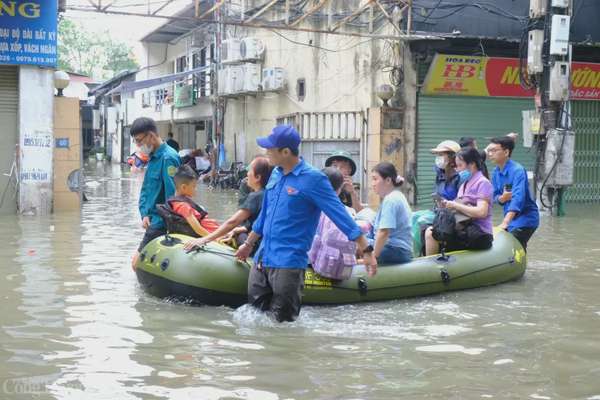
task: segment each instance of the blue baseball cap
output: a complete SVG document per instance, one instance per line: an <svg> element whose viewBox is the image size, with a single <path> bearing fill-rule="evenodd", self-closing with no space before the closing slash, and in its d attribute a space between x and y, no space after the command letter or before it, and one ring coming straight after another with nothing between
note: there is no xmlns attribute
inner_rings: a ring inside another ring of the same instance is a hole
<svg viewBox="0 0 600 400"><path fill-rule="evenodd" d="M259 137L256 141L259 146L263 148L289 148L292 150L297 150L301 141L300 136L295 128L290 125L279 125L274 127L269 136L265 137Z"/></svg>

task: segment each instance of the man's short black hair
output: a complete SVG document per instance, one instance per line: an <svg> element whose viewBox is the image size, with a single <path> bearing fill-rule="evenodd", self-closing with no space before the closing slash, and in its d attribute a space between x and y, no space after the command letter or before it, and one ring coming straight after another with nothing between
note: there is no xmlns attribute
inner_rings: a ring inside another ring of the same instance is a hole
<svg viewBox="0 0 600 400"><path fill-rule="evenodd" d="M475 144L476 139L472 137L461 137L459 141L459 144L461 148L462 149L466 147L474 147L474 142Z"/></svg>
<svg viewBox="0 0 600 400"><path fill-rule="evenodd" d="M197 180L198 176L194 170L189 166L189 165L185 164L180 166L174 176L174 180L177 188L182 184L185 184Z"/></svg>
<svg viewBox="0 0 600 400"><path fill-rule="evenodd" d="M168 137L173 138L174 134L172 132L168 132Z"/></svg>
<svg viewBox="0 0 600 400"><path fill-rule="evenodd" d="M491 139L490 141L491 143L500 145L504 150L509 150L509 157L511 157L513 151L515 146L515 143L513 139L509 137L505 136L501 137L496 137Z"/></svg>
<svg viewBox="0 0 600 400"><path fill-rule="evenodd" d="M141 133L149 133L147 132L157 133L157 127L155 122L153 119L145 117L141 117L134 120L130 129L130 136L134 136Z"/></svg>

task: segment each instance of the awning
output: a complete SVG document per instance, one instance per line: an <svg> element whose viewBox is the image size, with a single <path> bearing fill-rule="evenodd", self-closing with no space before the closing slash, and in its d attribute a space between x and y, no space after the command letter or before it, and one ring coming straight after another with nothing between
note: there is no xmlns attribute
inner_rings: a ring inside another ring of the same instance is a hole
<svg viewBox="0 0 600 400"><path fill-rule="evenodd" d="M179 80L191 74L196 74L201 72L210 70L209 65L191 70L145 80L129 82L124 82L107 93L107 95L118 93L125 93L148 88Z"/></svg>

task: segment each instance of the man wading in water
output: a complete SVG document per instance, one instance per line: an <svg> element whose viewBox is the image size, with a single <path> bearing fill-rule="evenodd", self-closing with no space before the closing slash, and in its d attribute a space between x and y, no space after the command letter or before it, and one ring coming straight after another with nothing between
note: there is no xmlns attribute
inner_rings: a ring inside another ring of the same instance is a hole
<svg viewBox="0 0 600 400"><path fill-rule="evenodd" d="M134 269L140 252L150 241L166 233L165 223L156 210L156 205L163 203L175 193L175 184L173 178L180 164L180 159L176 151L165 143L158 134L155 122L149 118L142 117L135 120L131 126L130 133L141 152L149 156L147 167L144 177L139 200L139 209L142 220L142 226L145 230L144 236L132 260L132 265Z"/></svg>
<svg viewBox="0 0 600 400"><path fill-rule="evenodd" d="M261 211L246 242L238 249L236 256L244 261L249 255L258 239L262 237L248 281L248 301L255 307L273 314L277 322L294 321L299 314L301 306L301 295L304 284L304 275L308 262L307 253L311 246L322 210L349 239L357 242L358 248L362 253L366 268L370 276L376 275L377 263L372 254L372 248L337 196L326 176L299 157L300 138L298 133L291 125L281 125L274 128L269 136L257 139L257 145L267 149L267 155L271 164L276 166L266 187Z"/></svg>

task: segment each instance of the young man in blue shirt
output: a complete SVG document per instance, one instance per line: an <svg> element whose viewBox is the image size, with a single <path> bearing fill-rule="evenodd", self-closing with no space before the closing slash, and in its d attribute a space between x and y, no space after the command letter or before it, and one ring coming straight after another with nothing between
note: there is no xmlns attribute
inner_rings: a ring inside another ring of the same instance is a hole
<svg viewBox="0 0 600 400"><path fill-rule="evenodd" d="M493 172L492 179L494 190L494 201L503 206L504 210L504 218L499 227L512 233L526 250L528 241L539 225L539 213L538 208L530 193L526 169L518 163L510 159L515 143L513 138L506 136L492 139L487 151L490 159L496 166Z"/></svg>
<svg viewBox="0 0 600 400"><path fill-rule="evenodd" d="M257 139L257 145L267 149L267 155L272 165L276 166L266 187L261 211L246 242L237 250L236 257L246 260L260 236L262 240L256 253L254 265L251 270L248 283L248 295L249 303L262 310L271 312L278 322L294 320L299 314L301 306L301 295L304 284L304 273L308 263L308 253L313 240L322 210L350 240L355 241L362 252L365 265L370 276L376 275L377 263L372 254L373 249L339 199L326 176L299 157L300 135L291 125L281 125L274 128L269 136Z"/></svg>
<svg viewBox="0 0 600 400"><path fill-rule="evenodd" d="M175 189L174 176L180 164L180 159L177 152L163 141L158 134L155 122L149 118L141 117L134 121L130 129L130 133L141 152L148 155L149 159L145 173L139 200L139 209L142 220L142 226L145 230L144 236L132 260L132 267L134 267L140 252L150 241L166 233L166 227L164 222L157 212L155 205L165 203L168 198L174 195Z"/></svg>

